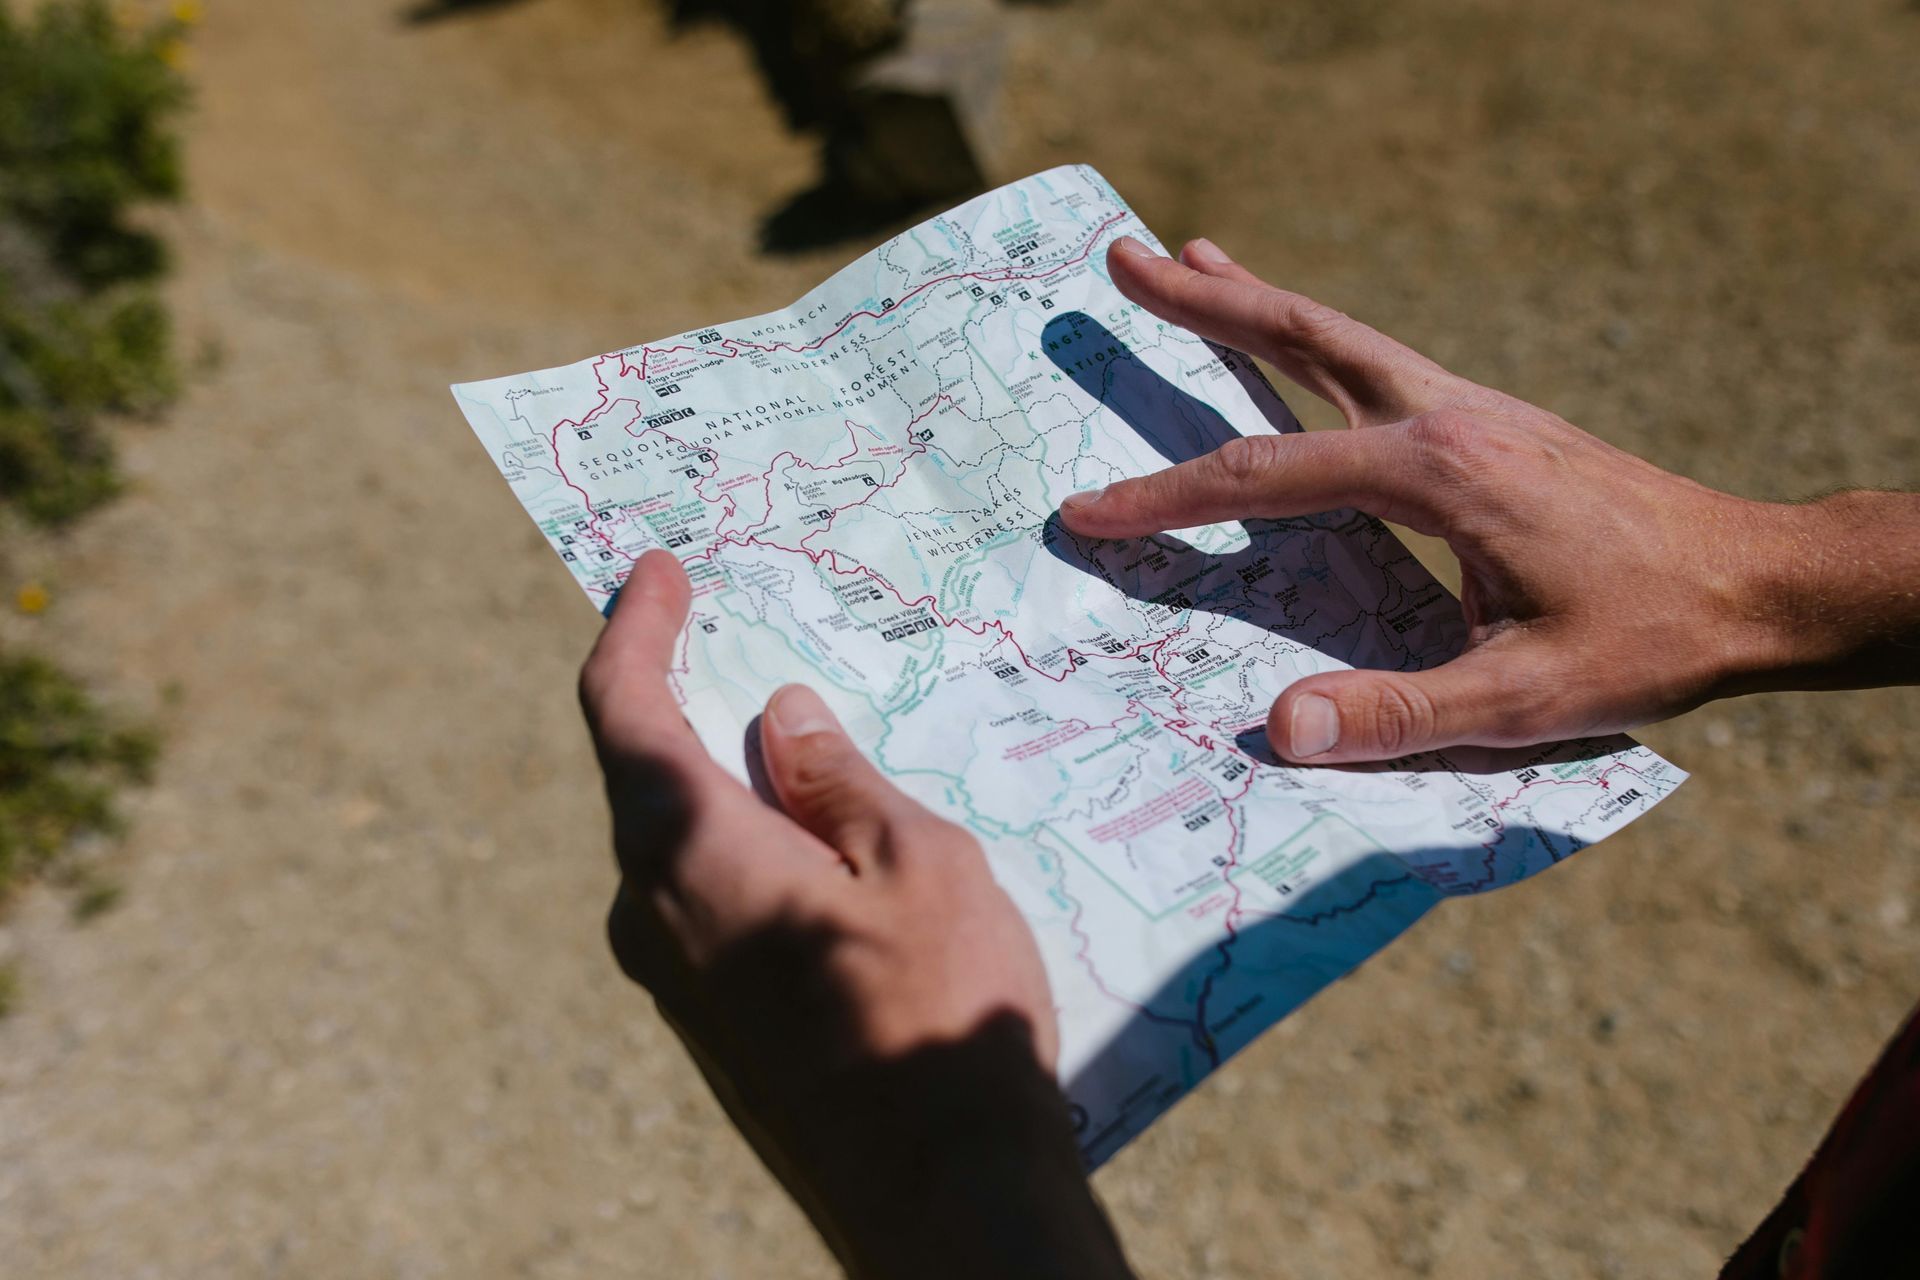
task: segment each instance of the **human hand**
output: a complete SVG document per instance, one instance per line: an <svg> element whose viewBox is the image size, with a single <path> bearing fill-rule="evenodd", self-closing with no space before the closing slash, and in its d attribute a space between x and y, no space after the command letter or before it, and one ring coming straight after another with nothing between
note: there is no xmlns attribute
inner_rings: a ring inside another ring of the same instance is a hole
<svg viewBox="0 0 1920 1280"><path fill-rule="evenodd" d="M1883 566L1876 586L1855 577L1854 599L1907 597L1904 622L1881 609L1877 628L1839 624L1841 609L1818 571L1844 536L1860 541L1860 512L1841 500L1803 506L1757 503L1712 490L1611 447L1548 411L1461 378L1369 327L1308 299L1267 285L1203 240L1188 245L1178 262L1123 238L1108 253L1109 272L1122 293L1160 317L1261 358L1341 410L1353 431L1240 438L1203 457L1062 502L1061 520L1077 534L1102 538L1131 537L1226 520L1291 517L1350 507L1444 538L1460 561L1469 641L1463 654L1426 672L1342 671L1299 679L1274 702L1267 731L1276 752L1298 763L1380 760L1455 744L1509 746L1621 730L1674 714L1715 696L1787 683L1831 684L1874 679L1873 639L1912 637L1920 565ZM1914 506L1878 512L1920 538Z"/></svg>
<svg viewBox="0 0 1920 1280"><path fill-rule="evenodd" d="M689 606L689 582L672 554L656 550L640 558L581 676L581 697L606 778L622 880L608 926L622 968L651 992L733 1118L856 1275L1124 1275L1116 1243L1087 1190L1052 1069L1058 1048L1054 1007L1034 938L971 837L896 790L856 749L816 694L794 685L777 692L760 721L761 752L777 811L712 762L683 718L667 681Z"/></svg>

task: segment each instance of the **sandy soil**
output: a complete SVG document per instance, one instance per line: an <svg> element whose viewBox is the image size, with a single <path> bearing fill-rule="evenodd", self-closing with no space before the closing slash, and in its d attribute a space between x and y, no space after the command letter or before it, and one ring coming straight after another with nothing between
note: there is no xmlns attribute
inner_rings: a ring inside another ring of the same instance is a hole
<svg viewBox="0 0 1920 1280"><path fill-rule="evenodd" d="M757 217L810 179L808 148L783 134L740 49L720 31L674 39L634 0L536 0L422 28L399 22L399 0L213 4L194 57L201 97L175 299L189 342L216 341L225 356L164 427L127 436L136 492L63 543L18 552L54 578L60 606L22 631L136 703L174 685L164 768L117 863L127 904L83 928L50 895L29 898L0 935L25 977L24 1008L0 1024L0 1258L9 1277L807 1277L831 1274L822 1250L724 1122L646 1002L616 975L598 931L611 880L596 780L572 703L572 672L597 623L468 436L443 384L547 363L786 303L855 249L770 260L751 251ZM1700 480L1756 495L1920 481L1919 13L1901 0L1660 4L1217 0L1181 18L1146 0L1083 0L1018 16L1001 177L1072 159L1097 163L1168 240L1206 232L1256 267ZM1920 987L1920 697L1909 693L1760 699L1710 708L1646 735L1698 777L1632 832L1523 887L1449 908L1247 1052L1097 1179L1144 1272L1185 1277L1705 1276L1770 1204Z"/></svg>

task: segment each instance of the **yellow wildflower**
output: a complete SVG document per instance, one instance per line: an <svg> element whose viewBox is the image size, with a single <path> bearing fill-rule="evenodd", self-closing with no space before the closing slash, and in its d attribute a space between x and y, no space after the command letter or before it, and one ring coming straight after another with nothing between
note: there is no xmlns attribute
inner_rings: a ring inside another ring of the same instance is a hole
<svg viewBox="0 0 1920 1280"><path fill-rule="evenodd" d="M190 27L198 25L204 19L203 7L199 0L176 0L170 11L174 21L184 26Z"/></svg>
<svg viewBox="0 0 1920 1280"><path fill-rule="evenodd" d="M30 615L37 615L45 611L50 602L50 594L44 586L36 582L30 582L20 587L16 595L16 605L20 612Z"/></svg>

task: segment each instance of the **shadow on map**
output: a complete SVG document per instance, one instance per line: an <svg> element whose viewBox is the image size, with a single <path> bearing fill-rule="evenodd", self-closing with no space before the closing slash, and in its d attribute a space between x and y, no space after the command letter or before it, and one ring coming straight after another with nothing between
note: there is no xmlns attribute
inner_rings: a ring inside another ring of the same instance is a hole
<svg viewBox="0 0 1920 1280"><path fill-rule="evenodd" d="M1290 900L1284 914L1244 911L1231 938L1194 956L1103 1045L1099 1047L1074 1079L1066 1081L1082 1147L1092 1165L1104 1161L1214 1068L1405 931L1444 897L1395 857L1380 853L1366 855L1336 875ZM1089 1091L1101 1080L1129 1082L1121 1097L1093 1098Z"/></svg>
<svg viewBox="0 0 1920 1280"><path fill-rule="evenodd" d="M1041 334L1048 359L1093 399L1109 407L1170 463L1186 461L1212 451L1240 434L1213 406L1191 395L1158 374L1112 332L1088 314L1074 310L1049 320ZM1246 356L1209 342L1208 346L1242 385L1247 387L1273 427L1283 433L1300 430L1297 422ZM1268 397L1281 406L1278 412L1264 409Z"/></svg>
<svg viewBox="0 0 1920 1280"><path fill-rule="evenodd" d="M1069 532L1056 511L1042 524L1041 543L1056 560L1134 600L1162 607L1170 629L1186 611L1234 618L1358 666L1398 670L1419 669L1452 655L1466 635L1457 605L1383 524L1349 509L1287 520L1243 520L1247 543L1234 551L1205 551L1168 532L1134 539L1090 539ZM1078 311L1052 319L1042 332L1047 357L1092 400L1114 413L1170 465L1201 457L1239 434L1218 410L1160 375L1099 321ZM1460 747L1378 764L1335 766L1351 772L1448 772L1478 774L1522 767L1527 751ZM1270 388L1252 383L1261 376L1236 352L1213 348L1281 431L1298 430L1286 409L1267 409ZM1266 741L1263 723L1251 723L1234 732L1235 747L1261 765L1282 766ZM1342 575L1379 574L1375 606L1361 607L1341 582ZM1584 743L1571 758L1592 759L1610 748L1598 741ZM1363 554L1341 548L1365 543Z"/></svg>
<svg viewBox="0 0 1920 1280"><path fill-rule="evenodd" d="M1196 610L1237 618L1317 650L1343 632L1382 625L1377 615L1325 620L1303 601L1332 575L1325 544L1343 537L1376 539L1393 564L1414 559L1376 520L1352 510L1294 519L1243 521L1249 542L1234 552L1205 552L1170 534L1109 540L1083 538L1066 529L1055 512L1043 525L1042 542L1052 556L1078 571L1098 578L1128 597L1178 612ZM1170 464L1186 462L1213 451L1240 434L1217 409L1164 378L1099 321L1079 311L1053 318L1042 331L1046 356L1092 399L1116 415ZM1244 386L1261 376L1238 354L1214 348ZM1299 429L1283 407L1268 418L1282 432ZM1382 599L1392 601L1400 590L1382 565ZM1285 546L1296 577L1283 578L1276 569ZM1264 407L1270 388L1260 385L1253 403ZM1408 653L1403 666L1416 665Z"/></svg>

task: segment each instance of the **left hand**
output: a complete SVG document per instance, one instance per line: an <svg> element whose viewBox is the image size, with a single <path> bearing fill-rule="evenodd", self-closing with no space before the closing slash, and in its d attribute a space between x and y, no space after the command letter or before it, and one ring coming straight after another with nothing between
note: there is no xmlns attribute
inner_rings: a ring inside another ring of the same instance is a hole
<svg viewBox="0 0 1920 1280"><path fill-rule="evenodd" d="M781 808L773 809L713 762L681 715L667 679L689 606L690 584L672 554L656 550L640 558L581 676L581 697L606 778L622 880L608 924L614 951L627 974L649 989L739 1126L857 1274L990 1274L1002 1264L981 1252L1090 1220L1105 1228L1087 1192L1052 1071L1058 1048L1054 1006L1032 931L993 879L976 841L895 789L857 749L816 694L796 685L778 691L759 723L764 766ZM1008 1229L983 1241L970 1213L1013 1196Z"/></svg>

